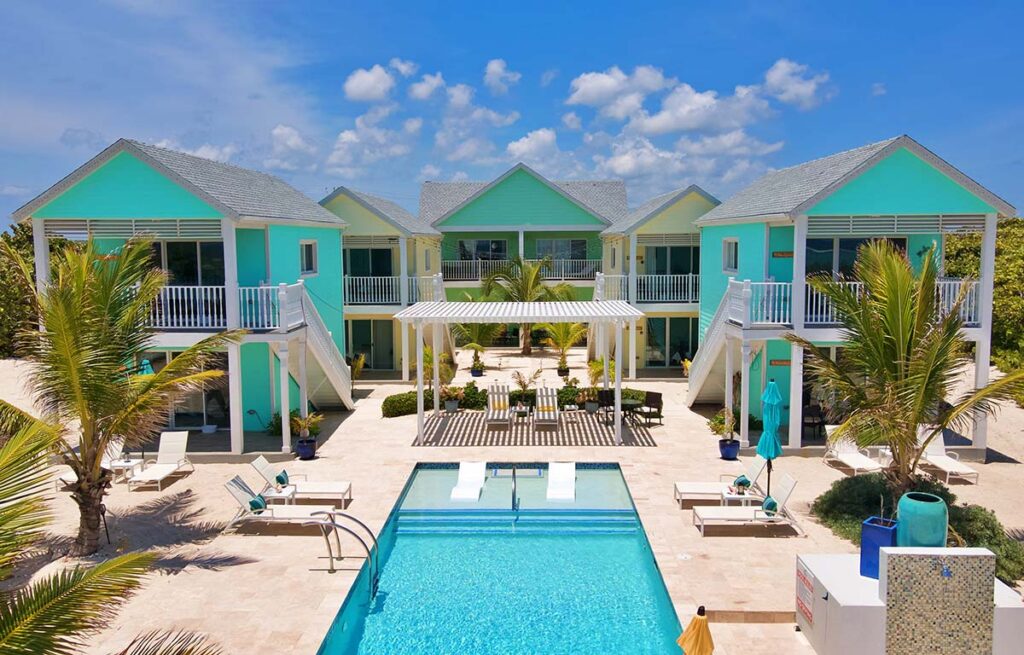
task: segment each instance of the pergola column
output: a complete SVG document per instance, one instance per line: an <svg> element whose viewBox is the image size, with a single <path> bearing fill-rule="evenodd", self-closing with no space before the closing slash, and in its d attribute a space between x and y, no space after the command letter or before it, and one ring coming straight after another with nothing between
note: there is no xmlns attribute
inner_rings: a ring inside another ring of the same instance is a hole
<svg viewBox="0 0 1024 655"><path fill-rule="evenodd" d="M616 344L615 386L614 403L615 439L617 445L622 445L622 418L621 405L623 366L622 367L623 337L622 332L623 328L623 324L617 321L615 324Z"/></svg>
<svg viewBox="0 0 1024 655"><path fill-rule="evenodd" d="M278 349L279 369L280 407L282 442L282 452L287 453L291 452L290 404L289 399L290 384L289 383L289 370L288 366L289 354L288 341L283 341Z"/></svg>
<svg viewBox="0 0 1024 655"><path fill-rule="evenodd" d="M432 351L433 359L432 363L433 381L433 394L434 410L435 416L440 416L440 351L441 347L440 328L438 322L431 325L432 337Z"/></svg>
<svg viewBox="0 0 1024 655"><path fill-rule="evenodd" d="M424 364L422 322L416 322L415 327L416 353L417 362L416 367L417 405L417 435L416 444L419 445L423 442L424 432L424 376L423 372Z"/></svg>
<svg viewBox="0 0 1024 655"><path fill-rule="evenodd" d="M636 359L637 331L637 320L632 320L630 327L629 360L629 379L636 380Z"/></svg>
<svg viewBox="0 0 1024 655"><path fill-rule="evenodd" d="M407 322L401 322L400 325L401 343L402 343L400 355L402 368L402 381L409 381L410 371L409 342L409 328Z"/></svg>
<svg viewBox="0 0 1024 655"><path fill-rule="evenodd" d="M609 357L608 338L609 336L607 332L608 328L606 323L599 324L600 335L599 340L600 340L601 354L603 366L603 388L607 390L609 387Z"/></svg>

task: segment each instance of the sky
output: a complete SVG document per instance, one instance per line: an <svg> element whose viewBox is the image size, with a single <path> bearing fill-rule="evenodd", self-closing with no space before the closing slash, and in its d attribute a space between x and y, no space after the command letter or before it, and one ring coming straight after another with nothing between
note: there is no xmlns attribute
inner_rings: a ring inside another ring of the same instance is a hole
<svg viewBox="0 0 1024 655"><path fill-rule="evenodd" d="M515 3L455 2L218 2L111 0L100 2L4 3L0 13L0 227L16 209L122 136L274 173L318 201L339 185L387 197L415 212L422 180L490 180L521 160L552 179L624 179L632 207L660 193L696 182L722 200L766 171L906 133L1017 207L1024 207L1024 53L1017 43L1024 6L1019 3L763 2L519 2Z"/></svg>

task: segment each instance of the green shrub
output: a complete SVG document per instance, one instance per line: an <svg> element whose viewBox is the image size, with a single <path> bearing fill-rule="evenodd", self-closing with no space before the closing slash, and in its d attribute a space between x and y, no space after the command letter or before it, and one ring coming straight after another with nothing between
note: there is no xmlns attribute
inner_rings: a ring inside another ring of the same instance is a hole
<svg viewBox="0 0 1024 655"><path fill-rule="evenodd" d="M408 391L386 397L382 405L382 415L387 418L407 415L416 414L417 410L417 396L416 391ZM424 406L425 410L433 410L433 394L424 391Z"/></svg>
<svg viewBox="0 0 1024 655"><path fill-rule="evenodd" d="M986 547L997 555L997 577L1011 585L1024 577L1024 545L1009 537L993 512L977 505L957 504L955 495L946 487L937 481L926 478L917 478L913 490L939 495L945 500L949 508L949 522L952 541L956 543L957 534L969 547ZM895 514L892 498L882 473L843 478L837 481L814 501L810 511L837 535L859 545L862 520L882 512L889 518Z"/></svg>
<svg viewBox="0 0 1024 655"><path fill-rule="evenodd" d="M386 397L382 405L382 415L387 418L416 414L416 391L407 391ZM474 381L469 381L463 389L464 395L459 408L474 410L485 410L487 405L487 392L483 389L479 389ZM532 389L524 391L516 389L510 391L510 401L513 406L521 401L526 405L532 406L536 404L536 391ZM567 386L558 389L558 402L560 407L575 403L579 388ZM623 388L622 397L643 401L646 393L641 390ZM433 410L433 393L424 389L424 410ZM277 433L280 434L279 417L275 417L278 422Z"/></svg>
<svg viewBox="0 0 1024 655"><path fill-rule="evenodd" d="M275 412L266 427L266 430L269 435L281 435L282 430L281 421L281 416L279 412ZM315 437L319 436L321 428L319 422L309 424L309 432L311 437ZM297 408L290 411L290 417L295 418L299 418L299 412ZM297 437L297 434L292 435Z"/></svg>
<svg viewBox="0 0 1024 655"><path fill-rule="evenodd" d="M464 388L464 397L459 406L466 409L482 410L487 408L487 397L486 390L479 390L475 381L469 381Z"/></svg>

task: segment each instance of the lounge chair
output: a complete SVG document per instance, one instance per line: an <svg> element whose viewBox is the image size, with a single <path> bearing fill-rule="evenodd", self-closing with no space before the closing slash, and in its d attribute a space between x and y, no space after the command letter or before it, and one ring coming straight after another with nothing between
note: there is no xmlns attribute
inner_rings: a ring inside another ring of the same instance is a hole
<svg viewBox="0 0 1024 655"><path fill-rule="evenodd" d="M534 425L552 425L557 429L559 422L559 413L557 391L553 388L544 387L537 390L536 396L537 402L534 413Z"/></svg>
<svg viewBox="0 0 1024 655"><path fill-rule="evenodd" d="M144 468L130 477L128 481L129 491L136 487L156 484L161 491L162 485L167 478L180 472L187 466L189 470L194 471L194 467L186 455L188 431L161 432L156 460L149 460L144 464Z"/></svg>
<svg viewBox="0 0 1024 655"><path fill-rule="evenodd" d="M921 462L929 469L937 469L937 471L928 470L935 478L942 478L947 485L954 478L968 482L979 483L980 475L978 471L959 461L958 453L946 451L943 436L940 432L929 442L922 457ZM919 427L918 432L919 444L923 443L932 433L932 428L924 427Z"/></svg>
<svg viewBox="0 0 1024 655"><path fill-rule="evenodd" d="M575 462L550 462L548 469L548 483L546 497L548 501L575 501L576 466Z"/></svg>
<svg viewBox="0 0 1024 655"><path fill-rule="evenodd" d="M352 486L350 482L344 481L308 481L306 474L286 473L284 468L267 460L265 456L261 455L250 463L266 482L268 488L278 486L295 486L295 498L302 498L319 499L323 498L352 499Z"/></svg>
<svg viewBox="0 0 1024 655"><path fill-rule="evenodd" d="M720 501L723 493L727 491L738 476L734 474L720 474L718 482L675 482L674 497L681 507L684 500L711 500ZM758 455L748 460L744 474L751 482L751 493L757 494L760 488L758 483L758 479L766 468L767 461Z"/></svg>
<svg viewBox="0 0 1024 655"><path fill-rule="evenodd" d="M733 524L744 525L787 524L802 533L794 518L786 510L786 505L796 484L795 479L787 474L780 476L771 495L777 504L777 509L773 511L768 511L759 506L698 506L693 508L693 524L698 527L704 537L706 524Z"/></svg>
<svg viewBox="0 0 1024 655"><path fill-rule="evenodd" d="M124 439L116 439L109 442L101 462L101 467L113 471L113 462L118 461L128 465L119 466L124 472L126 480L136 468L143 465L143 459L123 459ZM55 481L56 491L78 484L77 474L69 466L59 474Z"/></svg>
<svg viewBox="0 0 1024 655"><path fill-rule="evenodd" d="M507 385L495 384L489 387L487 394L487 408L484 419L485 427L493 425L503 425L511 428L512 414L510 403L509 387Z"/></svg>
<svg viewBox="0 0 1024 655"><path fill-rule="evenodd" d="M262 509L255 509L251 503L254 499L261 498L237 475L224 485L240 506L239 510L225 528L225 530L239 523L246 522L280 522L301 523L316 520L321 517L313 516L318 513L335 511L334 506L326 505L268 504Z"/></svg>
<svg viewBox="0 0 1024 655"><path fill-rule="evenodd" d="M636 414L642 417L648 427L652 425L655 419L658 421L659 425L663 425L663 398L661 393L649 391L645 393L644 405L636 410Z"/></svg>
<svg viewBox="0 0 1024 655"><path fill-rule="evenodd" d="M457 483L451 492L450 499L454 501L479 501L486 478L486 462L480 461L474 462L460 462Z"/></svg>
<svg viewBox="0 0 1024 655"><path fill-rule="evenodd" d="M843 439L835 442L830 441L823 458L826 464L833 466L838 465L852 470L854 476L863 473L873 473L883 470L883 465L871 458L867 449L858 449L856 443L848 439ZM826 431L830 436L833 426L826 426Z"/></svg>

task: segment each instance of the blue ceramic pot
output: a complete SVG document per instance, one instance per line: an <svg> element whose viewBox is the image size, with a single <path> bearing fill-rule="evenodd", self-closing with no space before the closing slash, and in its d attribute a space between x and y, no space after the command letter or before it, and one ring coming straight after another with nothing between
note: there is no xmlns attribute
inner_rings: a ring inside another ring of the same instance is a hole
<svg viewBox="0 0 1024 655"><path fill-rule="evenodd" d="M945 547L948 529L948 510L944 501L936 495L920 492L908 492L900 498L897 508L898 523L897 530L897 547Z"/></svg>
<svg viewBox="0 0 1024 655"><path fill-rule="evenodd" d="M879 548L897 546L897 522L889 519L873 516L867 519L862 523L860 561L860 576L879 579Z"/></svg>
<svg viewBox="0 0 1024 655"><path fill-rule="evenodd" d="M740 444L739 440L731 439L719 439L719 445L721 458L727 460L735 460L738 456L740 448Z"/></svg>
<svg viewBox="0 0 1024 655"><path fill-rule="evenodd" d="M471 375L473 377L482 377L484 372L484 370L480 369L481 370L475 369L470 369Z"/></svg>
<svg viewBox="0 0 1024 655"><path fill-rule="evenodd" d="M310 460L315 457L317 442L315 438L303 438L296 441L295 448L295 454L302 460Z"/></svg>

